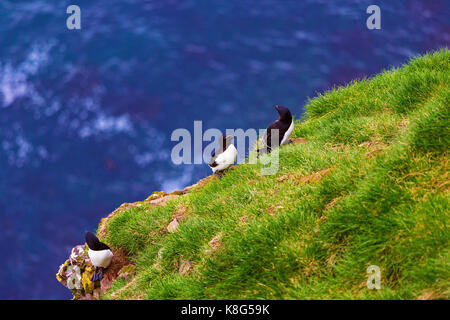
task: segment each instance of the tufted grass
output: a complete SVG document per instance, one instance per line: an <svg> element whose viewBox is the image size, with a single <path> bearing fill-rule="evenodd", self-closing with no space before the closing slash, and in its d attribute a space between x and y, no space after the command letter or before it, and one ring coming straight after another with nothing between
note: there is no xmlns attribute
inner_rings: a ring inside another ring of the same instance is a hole
<svg viewBox="0 0 450 320"><path fill-rule="evenodd" d="M388 70L371 79L355 81L344 87L335 88L309 101L304 117L297 124L292 138L305 137L308 143L283 146L280 150L280 166L277 175L265 176L260 174L261 165L241 165L228 172L222 180L214 179L207 184L169 202L165 206L155 207L144 204L121 213L108 221L108 234L104 240L113 247L127 250L137 266L137 275L132 279L116 281L103 299L450 299L449 217L449 158L450 52L446 48L411 60L401 68ZM366 286L367 277L366 270L370 264L381 268L381 290L369 290ZM178 208L185 208L187 215L174 233L163 232ZM193 268L187 275L179 272L180 260L191 261ZM220 240L220 247L214 250L209 243L216 235Z"/></svg>

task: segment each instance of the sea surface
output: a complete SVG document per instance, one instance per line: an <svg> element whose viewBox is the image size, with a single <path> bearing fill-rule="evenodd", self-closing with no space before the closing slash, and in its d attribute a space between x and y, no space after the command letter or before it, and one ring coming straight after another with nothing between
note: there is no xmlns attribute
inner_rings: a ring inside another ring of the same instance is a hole
<svg viewBox="0 0 450 320"><path fill-rule="evenodd" d="M0 0L0 299L71 299L69 291L56 281L55 274L75 245L84 243L84 230L96 231L98 221L123 203L143 200L155 190L170 191L184 187L211 173L206 165L174 165L169 158L174 142L169 141L172 131L178 128L193 130L193 120L203 120L203 130L210 128L264 128L278 116L272 105L285 105L300 119L309 97L356 78L369 77L381 71L406 62L409 57L450 45L450 2L442 0L376 1L381 9L381 30L368 30L366 9L373 1L275 0L232 0L222 1L200 0L130 0L86 1ZM81 7L81 30L68 30L66 9L71 3Z"/></svg>

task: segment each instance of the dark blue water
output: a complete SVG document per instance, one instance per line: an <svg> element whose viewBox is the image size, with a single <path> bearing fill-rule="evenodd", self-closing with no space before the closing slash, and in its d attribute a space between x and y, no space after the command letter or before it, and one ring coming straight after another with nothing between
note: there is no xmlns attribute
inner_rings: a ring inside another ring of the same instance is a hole
<svg viewBox="0 0 450 320"><path fill-rule="evenodd" d="M287 105L298 118L307 99L326 89L358 77L369 76L391 66L398 66L410 56L450 44L449 1L377 1L382 13L382 30L369 31L366 27L366 8L372 1L326 1L234 0L86 1L0 0L0 299L64 299L72 297L55 279L55 273L74 245L83 243L84 230L95 230L100 219L124 202L142 200L155 190L170 191L190 184L210 173L206 166L176 166L170 163L170 133L178 127L192 129L194 120L203 120L203 128L265 128L276 116L273 104ZM69 31L66 27L66 9L69 4L79 4L82 14L82 30Z"/></svg>

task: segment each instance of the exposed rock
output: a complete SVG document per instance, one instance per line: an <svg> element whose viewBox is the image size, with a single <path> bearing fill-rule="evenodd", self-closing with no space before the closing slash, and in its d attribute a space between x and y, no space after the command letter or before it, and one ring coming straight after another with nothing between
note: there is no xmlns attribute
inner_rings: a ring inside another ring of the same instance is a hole
<svg viewBox="0 0 450 320"><path fill-rule="evenodd" d="M185 192L182 190L176 190L170 193L172 195L183 195Z"/></svg>
<svg viewBox="0 0 450 320"><path fill-rule="evenodd" d="M273 188L270 192L271 196L276 196L279 192L280 191L276 188Z"/></svg>
<svg viewBox="0 0 450 320"><path fill-rule="evenodd" d="M424 291L421 296L418 297L418 300L433 300L444 299L443 295L439 292L435 290L431 289Z"/></svg>
<svg viewBox="0 0 450 320"><path fill-rule="evenodd" d="M152 267L157 270L160 271L161 269L160 260L161 262L162 256L162 255L165 249L163 248L165 247L161 247L158 251L157 256L155 260L156 260Z"/></svg>
<svg viewBox="0 0 450 320"><path fill-rule="evenodd" d="M151 200L150 199L149 204L154 205L161 205L167 202L168 201L176 198L180 196L178 195L173 194L169 194L164 196L156 198L157 199Z"/></svg>
<svg viewBox="0 0 450 320"><path fill-rule="evenodd" d="M335 198L330 202L327 204L326 203L325 209L328 209L334 206L340 198L341 197L336 197L338 198Z"/></svg>
<svg viewBox="0 0 450 320"><path fill-rule="evenodd" d="M87 250L84 245L77 245L72 250L69 259L64 262L60 267L56 275L57 280L72 292L74 299L80 299L88 294L92 294L94 289L94 284L90 280L95 269L91 263L87 254Z"/></svg>
<svg viewBox="0 0 450 320"><path fill-rule="evenodd" d="M171 233L175 232L178 227L179 223L178 223L177 219L173 219L169 224L167 227L167 231Z"/></svg>
<svg viewBox="0 0 450 320"><path fill-rule="evenodd" d="M163 247L159 249L157 255L157 257L159 260L162 259L162 255L165 249L163 248L165 247Z"/></svg>
<svg viewBox="0 0 450 320"><path fill-rule="evenodd" d="M220 197L215 201L222 203L226 203L227 201L225 197Z"/></svg>
<svg viewBox="0 0 450 320"><path fill-rule="evenodd" d="M79 300L92 299L96 299L110 288L112 281L117 278L119 271L125 266L131 265L131 263L123 252L113 250L114 256L109 267L103 271L103 279L99 282L92 282L91 279L95 271L95 268L92 264L87 253L88 248L84 245L77 245L72 250L70 257L64 264L60 266L58 273L56 275L57 280L69 289L73 295L73 299Z"/></svg>
<svg viewBox="0 0 450 320"><path fill-rule="evenodd" d="M366 155L367 157L371 157L383 151L383 149L379 148L380 149L376 149L372 151L366 153Z"/></svg>
<svg viewBox="0 0 450 320"><path fill-rule="evenodd" d="M219 178L215 175L211 175L207 177L202 179L195 184L192 185L187 187L183 190L184 193L191 192L191 191L204 186L208 183L213 180L217 180Z"/></svg>
<svg viewBox="0 0 450 320"><path fill-rule="evenodd" d="M320 225L326 221L327 220L327 216L321 216L316 222L316 224L314 229L314 233L318 233L320 229Z"/></svg>
<svg viewBox="0 0 450 320"><path fill-rule="evenodd" d="M336 253L331 253L329 257L326 260L327 265L331 267L335 265L337 262L337 257Z"/></svg>
<svg viewBox="0 0 450 320"><path fill-rule="evenodd" d="M410 120L406 119L404 120L403 120L398 123L398 127L401 128L405 128L409 125L409 121Z"/></svg>
<svg viewBox="0 0 450 320"><path fill-rule="evenodd" d="M223 233L221 232L212 239L209 243L209 244L212 248L212 249L216 250L220 248L221 247L223 243L222 243L221 239L223 235Z"/></svg>
<svg viewBox="0 0 450 320"><path fill-rule="evenodd" d="M271 215L275 216L281 209L284 209L284 207L279 205L277 206L273 206L266 209L266 212L270 214Z"/></svg>
<svg viewBox="0 0 450 320"><path fill-rule="evenodd" d="M167 227L167 231L171 233L175 232L179 225L179 222L185 218L187 214L187 209L183 206L179 206L175 211L171 220L171 221Z"/></svg>
<svg viewBox="0 0 450 320"><path fill-rule="evenodd" d="M307 142L308 141L304 138L298 137L300 138L297 138L291 139L291 144L295 145L298 144L306 144Z"/></svg>
<svg viewBox="0 0 450 320"><path fill-rule="evenodd" d="M325 169L318 172L314 172L311 174L310 175L301 177L298 181L298 182L302 184L306 184L318 182L321 180L324 175L328 174L331 170L331 168L327 168L329 169Z"/></svg>
<svg viewBox="0 0 450 320"><path fill-rule="evenodd" d="M366 153L367 158L368 157L371 157L383 151L386 147L386 146L383 142L376 140L370 140L372 141L367 141L360 144L359 147L364 147L370 150L370 151Z"/></svg>
<svg viewBox="0 0 450 320"><path fill-rule="evenodd" d="M161 198L167 195L167 193L163 191L156 191L152 193L146 200L147 201L155 200L156 199Z"/></svg>
<svg viewBox="0 0 450 320"><path fill-rule="evenodd" d="M185 187L183 190L184 193L186 193L190 192L193 188L197 186L197 184L193 184L193 185Z"/></svg>
<svg viewBox="0 0 450 320"><path fill-rule="evenodd" d="M386 147L386 146L383 142L375 140L370 140L372 141L367 141L362 143L357 146L360 147L365 147L367 148L379 146L382 147Z"/></svg>
<svg viewBox="0 0 450 320"><path fill-rule="evenodd" d="M248 216L241 216L239 219L239 225L243 225L247 223L249 218Z"/></svg>
<svg viewBox="0 0 450 320"><path fill-rule="evenodd" d="M180 221L184 219L187 215L188 214L188 210L183 206L178 206L173 215L172 220L175 219L178 221Z"/></svg>
<svg viewBox="0 0 450 320"><path fill-rule="evenodd" d="M346 150L350 148L349 146L341 143L337 143L339 144L334 144L330 145L330 148L335 151L339 151Z"/></svg>
<svg viewBox="0 0 450 320"><path fill-rule="evenodd" d="M289 174L285 174L287 175L283 175L277 178L276 181L278 182L282 182L288 180L290 176Z"/></svg>
<svg viewBox="0 0 450 320"><path fill-rule="evenodd" d="M153 264L153 268L156 270L160 271L161 269L161 264L160 266L159 262L157 262Z"/></svg>
<svg viewBox="0 0 450 320"><path fill-rule="evenodd" d="M192 262L187 260L180 260L179 267L179 274L183 275L188 274L193 271L194 268Z"/></svg>

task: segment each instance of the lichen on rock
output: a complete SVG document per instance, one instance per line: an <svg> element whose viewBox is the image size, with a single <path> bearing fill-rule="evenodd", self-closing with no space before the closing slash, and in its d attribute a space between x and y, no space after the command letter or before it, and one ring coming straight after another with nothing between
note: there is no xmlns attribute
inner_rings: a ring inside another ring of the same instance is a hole
<svg viewBox="0 0 450 320"><path fill-rule="evenodd" d="M69 259L64 262L60 267L58 272L56 275L57 280L70 290L72 292L74 299L80 299L87 296L93 294L96 285L90 280L94 272L95 268L90 261L87 253L87 249L85 245L77 245L72 250Z"/></svg>
<svg viewBox="0 0 450 320"><path fill-rule="evenodd" d="M103 279L100 281L92 282L91 279L96 269L92 264L87 253L88 249L86 245L78 245L73 248L69 257L60 267L56 277L58 281L70 290L73 295L73 299L78 300L97 299L110 288L113 281L118 277L127 278L134 273L134 266L128 258L127 254L121 251L113 249L114 256L109 267L103 270Z"/></svg>

